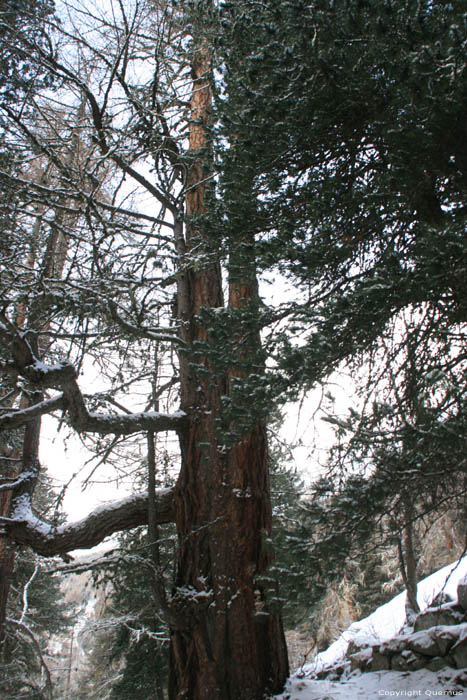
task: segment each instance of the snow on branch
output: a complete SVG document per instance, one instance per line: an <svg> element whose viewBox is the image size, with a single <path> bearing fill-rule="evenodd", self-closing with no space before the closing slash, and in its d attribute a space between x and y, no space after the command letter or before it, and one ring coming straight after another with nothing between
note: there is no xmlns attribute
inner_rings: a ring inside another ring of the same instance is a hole
<svg viewBox="0 0 467 700"><path fill-rule="evenodd" d="M54 527L41 520L34 515L25 499L17 507L10 518L0 518L0 522L9 536L19 545L29 546L37 553L46 557L65 554L75 549L86 549L94 547L116 532L148 524L148 497L145 493L133 495L121 500L104 504L79 521ZM174 518L173 501L173 489L169 488L156 492L157 518L159 524L173 522Z"/></svg>
<svg viewBox="0 0 467 700"><path fill-rule="evenodd" d="M105 414L89 412L78 384L74 367L66 361L49 366L35 358L25 337L21 334L15 331L12 345L14 370L34 384L46 388L53 388L62 392L61 396L44 401L22 410L12 411L0 418L0 430L25 424L36 417L60 408L66 409L73 428L79 432L91 432L103 434L127 435L142 431L149 431L157 432L182 430L187 416L182 410L169 414L151 411L132 414Z"/></svg>
<svg viewBox="0 0 467 700"><path fill-rule="evenodd" d="M50 413L54 411L66 408L67 404L65 397L63 394L43 401L23 409L14 410L0 416L0 431L18 427L34 419L39 416Z"/></svg>

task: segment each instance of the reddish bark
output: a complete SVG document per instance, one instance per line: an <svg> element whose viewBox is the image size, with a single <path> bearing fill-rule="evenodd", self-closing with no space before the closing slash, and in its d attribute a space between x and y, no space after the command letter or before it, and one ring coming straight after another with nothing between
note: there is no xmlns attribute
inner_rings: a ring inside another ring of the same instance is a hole
<svg viewBox="0 0 467 700"><path fill-rule="evenodd" d="M176 588L171 601L171 672L169 694L171 700L260 700L267 692L280 691L288 672L286 651L279 614L269 609L265 595L255 578L265 571L269 562L265 539L270 532L271 512L269 499L267 446L264 426L256 425L246 430L235 446L227 449L219 445L219 421L222 414L220 397L228 393L229 375L220 376L209 362L210 334L195 320L203 309L223 306L220 269L216 263L212 263L197 271L193 266L185 271L179 282L179 313L185 322L184 341L193 349L205 342L206 354L195 369L191 364L194 354L184 353L181 358L182 407L189 415L189 426L181 441L182 465L174 497L176 521L179 538L179 556ZM187 233L186 251L189 255L193 241L199 242L203 232L196 228L198 217L205 212L205 170L202 160L208 145L205 124L209 115L210 93L207 77L209 62L207 54L201 50L194 67L194 86L192 102L193 125L190 141L191 153L197 155L190 170L187 212L191 220ZM250 284L245 289L250 295Z"/></svg>

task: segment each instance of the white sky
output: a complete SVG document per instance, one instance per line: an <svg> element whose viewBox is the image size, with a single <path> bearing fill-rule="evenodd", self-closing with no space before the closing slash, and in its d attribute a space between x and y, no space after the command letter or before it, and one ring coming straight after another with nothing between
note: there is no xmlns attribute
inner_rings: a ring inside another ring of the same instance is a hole
<svg viewBox="0 0 467 700"><path fill-rule="evenodd" d="M83 489L83 482L88 476L96 461L77 435L63 425L57 433L59 422L51 416L44 416L40 454L42 465L46 467L56 489L59 493L66 487L62 503L63 510L71 521L83 518L97 506L103 503L125 497L132 489L131 474L124 478L125 465L123 465L117 483L115 468L102 464L89 485ZM289 446L292 463L300 473L306 484L310 484L322 472L328 450L334 439L334 431L330 424L322 420L328 403L323 395L329 391L335 398L333 409L343 415L347 411L352 399L352 383L350 378L334 375L326 385L319 386L296 403L289 403L281 409L284 421L278 438ZM89 394L105 390L109 387L102 380L100 370L89 361L85 360L79 381L81 390ZM276 276L272 285L262 285L262 291L269 304L292 299L295 292L293 287ZM145 439L141 436L141 452L145 454ZM132 395L126 397L127 407L132 408L128 403ZM141 406L135 406L133 410L141 410Z"/></svg>
<svg viewBox="0 0 467 700"><path fill-rule="evenodd" d="M41 462L52 479L55 489L59 492L67 485L62 507L70 520L76 520L84 517L98 505L104 502L121 498L128 494L132 488L132 480L131 475L116 482L115 470L112 466L101 465L92 482L84 491L82 483L92 469L92 464L86 464L93 454L86 449L77 435L71 432L64 426L57 432L59 422L51 416L44 416L40 452ZM333 433L332 426L322 420L323 412L319 409L322 398L322 389L317 389L300 404L288 404L284 409L284 423L280 433L280 439L291 446L290 451L294 465L308 484L318 477L324 464L327 450L333 442ZM344 409L348 403L343 387L334 384L331 389L337 396L337 403ZM141 440L142 451L145 451L144 436Z"/></svg>

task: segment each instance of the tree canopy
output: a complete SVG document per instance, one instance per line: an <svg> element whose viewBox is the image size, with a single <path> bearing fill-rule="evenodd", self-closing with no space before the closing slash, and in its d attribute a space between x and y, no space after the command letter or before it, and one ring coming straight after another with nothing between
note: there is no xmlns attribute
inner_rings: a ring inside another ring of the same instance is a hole
<svg viewBox="0 0 467 700"><path fill-rule="evenodd" d="M294 385L311 384L345 358L365 348L382 332L387 321L403 307L425 302L439 306L451 322L464 320L466 154L465 149L465 16L459 3L395 2L286 2L225 4L226 35L220 38L220 51L226 66L221 107L225 114L223 129L229 147L225 150L223 168L226 208L232 202L232 220L246 209L237 210L239 174L246 173L251 184L249 224L259 233L257 251L265 269L277 262L280 271L308 293L293 302L287 316L297 328L298 344L287 338L277 352L278 361Z"/></svg>
<svg viewBox="0 0 467 700"><path fill-rule="evenodd" d="M466 28L462 3L403 0L228 2L125 2L106 8L91 3L53 6L46 2L7 3L1 17L1 209L2 239L0 320L2 467L1 501L3 584L0 593L4 610L15 547L24 544L47 556L95 544L115 532L148 523L157 573L157 524L175 521L178 541L176 574L169 593L156 575L152 592L171 632L170 697L257 698L281 688L288 669L277 596L268 583L272 513L268 468L267 425L277 406L324 382L344 364L360 384L363 408L341 423L333 465L343 471L345 487L333 501L366 496L388 512L416 484L422 494L460 498L465 442L465 386L467 125ZM112 463L117 480L135 473L144 454L147 468L143 488L132 496L95 512L74 526L41 521L31 510L38 477L41 415L54 414L94 452L94 469ZM169 454L176 485L156 492L158 455ZM438 462L449 439L454 446L440 481ZM275 283L285 290L277 302L267 292Z"/></svg>

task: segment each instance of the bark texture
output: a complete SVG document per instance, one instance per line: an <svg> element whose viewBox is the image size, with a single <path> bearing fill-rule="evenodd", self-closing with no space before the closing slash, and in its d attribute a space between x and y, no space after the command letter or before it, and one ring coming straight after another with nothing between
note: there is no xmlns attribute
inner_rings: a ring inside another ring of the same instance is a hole
<svg viewBox="0 0 467 700"><path fill-rule="evenodd" d="M268 453L264 426L255 425L244 431L235 445L227 448L220 444L219 430L222 413L222 398L229 394L230 372L221 372L210 359L213 342L205 326L197 321L204 310L222 307L223 301L220 268L211 255L211 261L200 270L186 266L179 280L179 314L183 322L184 340L192 352L181 355L182 408L189 416L189 426L181 441L182 467L175 491L175 511L179 540L179 556L176 586L170 603L171 635L171 670L169 692L170 700L261 700L267 693L281 690L288 672L286 649L279 615L271 609L258 577L267 569L269 558L265 541L270 532L271 518L268 484ZM205 211L206 154L209 148L207 130L211 98L209 86L209 55L202 46L194 62L190 149L192 160L189 175L187 201L188 224L185 245L187 257L204 237L199 224Z"/></svg>

